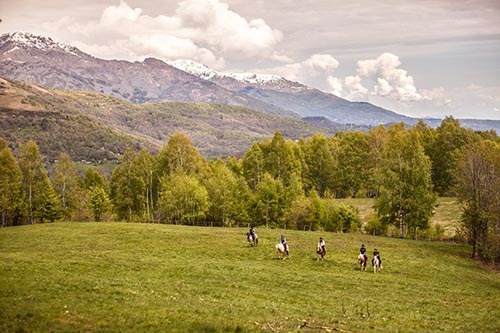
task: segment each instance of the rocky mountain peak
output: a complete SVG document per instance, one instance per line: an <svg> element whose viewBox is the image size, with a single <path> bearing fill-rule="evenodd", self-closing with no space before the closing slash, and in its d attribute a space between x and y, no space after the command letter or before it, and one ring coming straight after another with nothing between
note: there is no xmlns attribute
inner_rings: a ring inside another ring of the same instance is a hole
<svg viewBox="0 0 500 333"><path fill-rule="evenodd" d="M35 35L24 32L15 32L13 33L7 33L0 35L0 48L10 48L7 50L2 50L3 54L9 53L21 48L24 49L35 49L39 51L59 51L80 57L83 53L78 48L65 44L55 42L49 37Z"/></svg>

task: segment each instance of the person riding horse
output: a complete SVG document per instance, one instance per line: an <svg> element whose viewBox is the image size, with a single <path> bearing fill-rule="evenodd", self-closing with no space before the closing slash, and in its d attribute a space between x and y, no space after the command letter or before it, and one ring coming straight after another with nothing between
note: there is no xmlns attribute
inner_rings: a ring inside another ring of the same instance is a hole
<svg viewBox="0 0 500 333"><path fill-rule="evenodd" d="M382 264L381 258L379 252L377 249L374 249L373 254L374 257L378 257L377 258L379 262L379 265L381 268ZM372 265L374 265L374 261L372 258Z"/></svg>
<svg viewBox="0 0 500 333"><path fill-rule="evenodd" d="M256 237L256 235L255 230L253 225L251 225L249 232L250 236L252 237L252 241L255 241Z"/></svg>
<svg viewBox="0 0 500 333"><path fill-rule="evenodd" d="M326 255L326 246L325 242L321 236L320 238L317 247L317 253L322 255L322 257Z"/></svg>
<svg viewBox="0 0 500 333"><path fill-rule="evenodd" d="M360 255L361 253L364 257L366 263L368 259L368 258L366 254L366 249L364 244L363 243L360 249Z"/></svg>

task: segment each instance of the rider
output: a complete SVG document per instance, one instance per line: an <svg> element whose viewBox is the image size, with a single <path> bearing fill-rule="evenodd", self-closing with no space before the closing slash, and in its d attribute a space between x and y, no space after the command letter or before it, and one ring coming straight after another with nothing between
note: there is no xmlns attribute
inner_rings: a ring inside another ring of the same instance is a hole
<svg viewBox="0 0 500 333"><path fill-rule="evenodd" d="M373 253L374 257L376 256L378 258L379 262L379 266L382 266L382 263L380 255L378 250L376 249L374 249ZM373 264L373 258L372 260L372 266Z"/></svg>
<svg viewBox="0 0 500 333"><path fill-rule="evenodd" d="M360 249L360 253L364 256L365 262L366 262L368 258L366 254L366 249L364 244L363 243Z"/></svg>
<svg viewBox="0 0 500 333"><path fill-rule="evenodd" d="M255 240L256 238L255 229L254 231L254 227L252 224L249 231L250 236L251 234L252 240Z"/></svg>
<svg viewBox="0 0 500 333"><path fill-rule="evenodd" d="M318 251L320 247L321 249L322 247L323 253L323 257L326 253L326 246L325 242L321 236L318 243Z"/></svg>
<svg viewBox="0 0 500 333"><path fill-rule="evenodd" d="M282 236L281 234L280 241L283 246L285 250L285 252L288 256L289 255L288 248L288 246L286 242L286 239L283 234Z"/></svg>

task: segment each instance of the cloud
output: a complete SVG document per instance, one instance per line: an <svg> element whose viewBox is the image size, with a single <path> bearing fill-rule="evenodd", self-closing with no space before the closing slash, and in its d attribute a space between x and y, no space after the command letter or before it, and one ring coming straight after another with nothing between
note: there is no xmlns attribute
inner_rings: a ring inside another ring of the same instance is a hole
<svg viewBox="0 0 500 333"><path fill-rule="evenodd" d="M341 81L334 77L333 73L340 65L339 61L332 56L327 54L314 54L304 61L292 63L277 67L264 69L257 69L254 71L269 74L269 73L282 76L292 81L296 81L328 92L339 92L341 89Z"/></svg>
<svg viewBox="0 0 500 333"><path fill-rule="evenodd" d="M372 79L375 83L374 88L372 93L376 95L387 96L403 102L417 102L430 98L421 94L416 87L412 76L408 75L407 71L399 67L401 63L398 56L390 53L384 53L374 59L361 60L357 62L357 72L360 77L366 79Z"/></svg>
<svg viewBox="0 0 500 333"><path fill-rule="evenodd" d="M369 92L368 89L363 86L361 82L362 80L360 76L356 75L357 76L347 76L344 80L344 89L342 95L347 98L353 100L367 100Z"/></svg>
<svg viewBox="0 0 500 333"><path fill-rule="evenodd" d="M249 59L253 58L289 61L289 58L276 52L274 49L284 36L279 30L271 28L263 19L257 18L248 20L231 10L227 4L217 0L187 0L179 3L172 16L161 15L151 16L144 14L142 8L132 8L123 0L117 5L108 6L104 9L98 21L90 22L84 25L75 23L69 26L70 30L78 36L72 44L99 57L138 60L147 56L157 57L166 60L173 60L181 58L188 58L205 64L216 69L222 68L226 58L239 59Z"/></svg>

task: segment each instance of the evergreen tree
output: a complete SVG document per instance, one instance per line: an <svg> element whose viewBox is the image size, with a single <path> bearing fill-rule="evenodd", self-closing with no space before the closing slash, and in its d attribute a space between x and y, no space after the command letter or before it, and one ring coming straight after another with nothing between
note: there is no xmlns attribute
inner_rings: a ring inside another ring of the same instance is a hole
<svg viewBox="0 0 500 333"><path fill-rule="evenodd" d="M109 211L111 204L110 200L106 192L103 187L97 186L93 186L89 189L90 195L90 204L92 213L95 221L100 222L102 217L105 213Z"/></svg>

